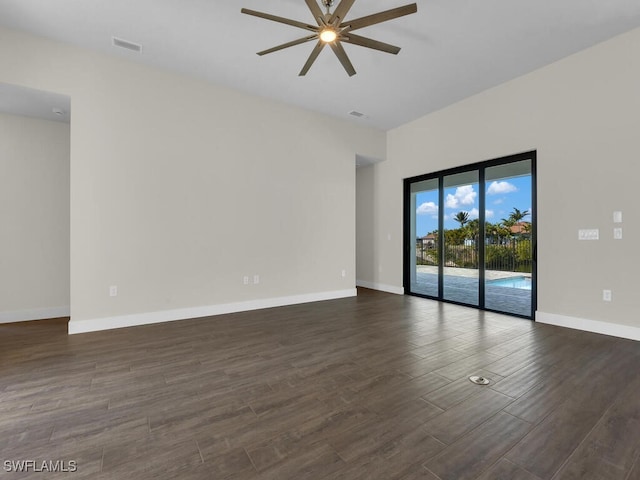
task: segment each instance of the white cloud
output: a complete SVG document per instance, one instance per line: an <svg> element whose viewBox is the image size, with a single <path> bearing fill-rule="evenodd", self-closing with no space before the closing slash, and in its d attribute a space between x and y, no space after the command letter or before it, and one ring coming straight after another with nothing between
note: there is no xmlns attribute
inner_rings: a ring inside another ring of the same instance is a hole
<svg viewBox="0 0 640 480"><path fill-rule="evenodd" d="M454 209L460 207L460 205L474 205L477 194L474 190L473 185L467 185L465 186L461 186L456 188L455 194L448 194L446 200L446 207Z"/></svg>
<svg viewBox="0 0 640 480"><path fill-rule="evenodd" d="M416 214L421 215L430 215L437 214L438 212L438 205L437 205L433 202L425 202L420 205L416 210Z"/></svg>
<svg viewBox="0 0 640 480"><path fill-rule="evenodd" d="M508 182L504 181L495 181L490 184L486 194L493 195L504 194L514 192L518 190L516 186Z"/></svg>
<svg viewBox="0 0 640 480"><path fill-rule="evenodd" d="M493 201L493 203L494 205L498 205L502 204L505 200L504 198L500 198Z"/></svg>
<svg viewBox="0 0 640 480"><path fill-rule="evenodd" d="M469 216L470 219L475 219L479 217L479 210L476 208L474 208L467 212ZM490 210L486 209L488 210L485 210L485 218L493 218L494 216L494 211Z"/></svg>

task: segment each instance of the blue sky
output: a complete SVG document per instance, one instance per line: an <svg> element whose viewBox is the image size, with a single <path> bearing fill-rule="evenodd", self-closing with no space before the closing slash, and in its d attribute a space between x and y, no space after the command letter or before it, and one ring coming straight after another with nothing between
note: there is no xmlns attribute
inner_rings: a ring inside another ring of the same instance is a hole
<svg viewBox="0 0 640 480"><path fill-rule="evenodd" d="M486 220L492 223L498 223L512 212L514 207L523 211L527 210L531 212L532 208L531 193L531 176L522 176L488 182L486 200ZM445 189L445 229L457 228L460 224L452 219L458 212L463 211L469 213L469 219L478 218L479 199L478 194L478 184L464 185ZM419 192L416 196L416 234L420 237L438 228L438 194L437 190L425 192ZM530 215L523 220L531 221Z"/></svg>

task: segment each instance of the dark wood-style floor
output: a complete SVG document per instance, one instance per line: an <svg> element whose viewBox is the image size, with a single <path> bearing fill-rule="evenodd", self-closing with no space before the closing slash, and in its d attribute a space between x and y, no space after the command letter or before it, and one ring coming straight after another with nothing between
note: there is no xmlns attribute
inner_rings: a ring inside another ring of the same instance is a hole
<svg viewBox="0 0 640 480"><path fill-rule="evenodd" d="M554 327L427 300L361 290L355 298L67 337L64 320L0 326L0 478L183 479L392 479L455 480L640 479L640 343ZM78 472L65 474L5 472L4 461L77 461ZM466 377L477 373L493 380L490 386L475 386Z"/></svg>

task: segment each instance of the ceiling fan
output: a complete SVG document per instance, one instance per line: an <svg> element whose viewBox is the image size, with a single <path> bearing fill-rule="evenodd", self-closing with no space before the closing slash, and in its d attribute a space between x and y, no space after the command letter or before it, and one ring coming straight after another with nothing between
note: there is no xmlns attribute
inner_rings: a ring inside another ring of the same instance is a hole
<svg viewBox="0 0 640 480"><path fill-rule="evenodd" d="M351 33L356 30L417 12L417 4L415 3L347 21L344 19L356 0L341 0L332 13L330 12L335 0L321 0L322 4L326 9L325 14L316 0L305 0L305 1L318 25L313 25L290 19L248 9L242 7L241 12L246 14L297 27L314 33L308 36L256 53L261 56L290 47L312 41L317 40L317 43L299 74L305 76L327 43L335 54L349 76L354 76L356 72L343 47L341 42L357 45L397 55L401 48L399 47Z"/></svg>

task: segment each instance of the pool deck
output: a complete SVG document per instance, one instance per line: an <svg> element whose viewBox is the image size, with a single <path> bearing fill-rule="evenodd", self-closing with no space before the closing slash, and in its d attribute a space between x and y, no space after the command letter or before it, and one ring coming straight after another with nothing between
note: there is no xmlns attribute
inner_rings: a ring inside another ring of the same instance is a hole
<svg viewBox="0 0 640 480"><path fill-rule="evenodd" d="M485 308L518 315L531 316L531 290L485 284ZM444 267L444 299L461 303L473 305L478 305L478 270L449 267ZM418 265L416 269L416 281L412 288L415 293L437 296L438 268L434 266L428 266ZM510 272L487 270L484 275L488 281L508 278L530 276L530 274L519 272Z"/></svg>

